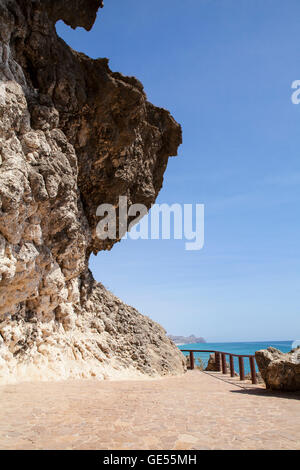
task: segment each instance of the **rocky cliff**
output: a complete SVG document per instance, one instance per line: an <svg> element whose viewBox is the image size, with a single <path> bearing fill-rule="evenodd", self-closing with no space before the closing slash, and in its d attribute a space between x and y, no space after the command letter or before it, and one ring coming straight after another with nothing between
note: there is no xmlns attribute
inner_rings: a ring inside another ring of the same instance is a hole
<svg viewBox="0 0 300 470"><path fill-rule="evenodd" d="M167 337L161 327L124 304L94 280L88 269L89 254L111 248L119 239L104 241L97 239L96 228L99 219L96 215L97 207L103 203L118 205L118 196L127 196L129 204L142 203L151 208L161 188L169 156L176 155L181 141L181 128L166 110L155 107L148 102L141 83L137 79L111 72L107 59L92 60L83 54L73 51L56 33L55 24L60 18L73 28L80 26L91 29L102 0L0 0L0 381L65 378L70 377L106 377L145 374L174 374L183 372L185 367L182 355Z"/></svg>

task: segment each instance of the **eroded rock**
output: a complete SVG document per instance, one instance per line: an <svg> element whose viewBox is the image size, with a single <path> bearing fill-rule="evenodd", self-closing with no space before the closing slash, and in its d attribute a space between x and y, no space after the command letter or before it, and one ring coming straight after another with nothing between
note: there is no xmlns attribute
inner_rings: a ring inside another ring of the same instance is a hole
<svg viewBox="0 0 300 470"><path fill-rule="evenodd" d="M215 372L219 371L219 366L216 362L215 358L215 354L210 354L209 359L207 365L205 369L207 371L215 371ZM229 364L228 365L229 367Z"/></svg>
<svg viewBox="0 0 300 470"><path fill-rule="evenodd" d="M258 366L262 377L266 385L267 389L287 391L300 391L300 349L294 350L289 353L283 353L275 348L271 347L266 350L257 351L255 355Z"/></svg>
<svg viewBox="0 0 300 470"><path fill-rule="evenodd" d="M97 207L104 202L118 205L119 196L127 196L129 204L142 203L151 208L161 188L169 156L176 155L181 141L181 129L168 112L149 103L140 82L134 78L111 72L107 59L94 60L72 50L56 35L55 22L61 18L72 27L82 26L89 30L95 21L97 9L103 4L100 0L39 1L21 0L0 0L0 341L0 381L96 376L100 378L128 374L175 374L185 371L184 359L161 327L122 302L94 281L88 269L89 254L108 249L120 240L101 241L96 237Z"/></svg>

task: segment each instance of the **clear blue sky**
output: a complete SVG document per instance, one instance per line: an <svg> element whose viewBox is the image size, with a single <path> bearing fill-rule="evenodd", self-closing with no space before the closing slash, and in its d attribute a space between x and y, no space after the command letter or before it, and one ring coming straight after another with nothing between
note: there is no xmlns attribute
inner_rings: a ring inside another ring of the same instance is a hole
<svg viewBox="0 0 300 470"><path fill-rule="evenodd" d="M94 57L109 57L111 70L134 75L142 81L150 101L159 106L167 108L182 125L184 141L177 158L171 159L165 177L164 187L159 196L158 203L204 203L206 207L205 248L199 252L186 252L183 241L140 241L124 240L109 252L101 252L91 260L91 268L95 277L122 299L162 324L170 334L200 334L210 341L279 340L300 339L300 157L300 107L291 103L291 83L300 77L300 0L150 0L107 0L92 31L88 33L79 28L75 32L60 22L57 27L59 34L75 49Z"/></svg>

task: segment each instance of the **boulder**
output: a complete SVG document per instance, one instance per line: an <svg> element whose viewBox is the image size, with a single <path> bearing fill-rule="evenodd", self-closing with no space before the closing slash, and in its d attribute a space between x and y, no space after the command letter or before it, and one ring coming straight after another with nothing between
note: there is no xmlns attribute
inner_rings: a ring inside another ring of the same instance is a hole
<svg viewBox="0 0 300 470"><path fill-rule="evenodd" d="M215 360L215 356L214 354L210 354L209 360L206 368L205 371L219 371L217 364ZM226 365L229 367L229 364Z"/></svg>
<svg viewBox="0 0 300 470"><path fill-rule="evenodd" d="M256 360L262 377L266 385L267 389L286 391L300 391L300 347L288 353L284 353L277 349L272 347L271 347L266 350L260 350L255 353Z"/></svg>

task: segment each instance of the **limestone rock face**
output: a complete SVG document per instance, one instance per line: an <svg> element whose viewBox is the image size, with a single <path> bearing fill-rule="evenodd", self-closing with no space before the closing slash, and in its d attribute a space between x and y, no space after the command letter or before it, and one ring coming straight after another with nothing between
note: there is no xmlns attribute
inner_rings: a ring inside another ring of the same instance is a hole
<svg viewBox="0 0 300 470"><path fill-rule="evenodd" d="M300 349L294 350L289 353L283 353L275 348L271 347L266 350L257 351L255 355L258 366L263 379L268 389L287 391L300 391Z"/></svg>
<svg viewBox="0 0 300 470"><path fill-rule="evenodd" d="M117 234L116 240L102 241L97 238L96 229L99 219L96 215L97 207L104 202L118 206L119 196L127 196L129 204L142 203L151 208L161 188L169 156L176 155L181 141L181 129L168 112L149 103L139 80L109 71L107 59L92 60L68 47L56 34L55 24L60 18L73 28L81 26L91 30L99 7L103 6L101 0L0 0L0 381L5 381L94 376L99 378L124 375L182 373L185 368L183 357L161 327L124 304L94 281L87 267L90 253L112 248L122 234Z"/></svg>

